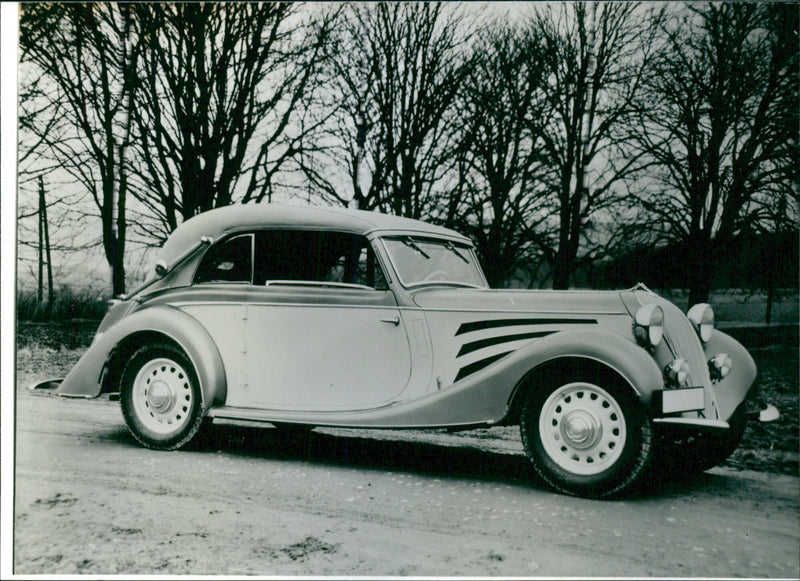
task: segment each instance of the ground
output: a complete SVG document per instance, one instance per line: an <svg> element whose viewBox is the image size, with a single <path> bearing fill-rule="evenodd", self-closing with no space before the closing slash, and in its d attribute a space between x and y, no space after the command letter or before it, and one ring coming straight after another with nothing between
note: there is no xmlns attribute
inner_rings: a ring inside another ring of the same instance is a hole
<svg viewBox="0 0 800 581"><path fill-rule="evenodd" d="M693 478L650 477L644 490L622 501L593 501L556 494L536 479L523 453L517 427L450 433L441 430L387 431L316 429L307 440L290 441L274 430L242 423L216 425L209 436L183 452L156 452L139 447L125 429L118 403L106 400L65 400L26 388L32 381L64 375L88 345L95 323L72 322L65 325L21 325L18 329L14 527L14 565L16 574L139 574L308 575L517 576L800 577L800 523L798 519L797 326L732 330L752 349L766 393L784 414L777 425L748 427L743 445L725 465Z"/></svg>

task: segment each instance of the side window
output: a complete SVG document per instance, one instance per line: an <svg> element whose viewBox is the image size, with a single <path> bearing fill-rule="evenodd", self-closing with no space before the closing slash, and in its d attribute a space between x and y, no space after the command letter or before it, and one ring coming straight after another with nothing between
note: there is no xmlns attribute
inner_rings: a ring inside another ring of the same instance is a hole
<svg viewBox="0 0 800 581"><path fill-rule="evenodd" d="M365 285L380 290L387 290L388 286L370 244L363 236L333 232L274 230L256 233L255 285L263 285L270 281L333 282Z"/></svg>
<svg viewBox="0 0 800 581"><path fill-rule="evenodd" d="M351 252L340 255L335 264L326 274L324 281L329 282L336 282L358 284L368 286L380 290L388 290L388 284L372 249L367 240L363 239L364 245L355 249Z"/></svg>
<svg viewBox="0 0 800 581"><path fill-rule="evenodd" d="M204 257L195 276L195 283L225 282L236 283L252 283L253 234L237 235L220 243L210 249Z"/></svg>

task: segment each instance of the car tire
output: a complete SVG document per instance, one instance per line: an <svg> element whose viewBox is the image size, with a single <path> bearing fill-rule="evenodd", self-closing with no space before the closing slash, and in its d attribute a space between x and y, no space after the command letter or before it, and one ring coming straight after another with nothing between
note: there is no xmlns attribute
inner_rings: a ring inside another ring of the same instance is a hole
<svg viewBox="0 0 800 581"><path fill-rule="evenodd" d="M121 378L120 391L121 408L126 425L135 439L147 448L159 450L174 450L183 447L196 435L204 423L199 382L192 363L184 353L173 344L162 342L142 347L133 353L125 365Z"/></svg>
<svg viewBox="0 0 800 581"><path fill-rule="evenodd" d="M642 405L628 386L598 374L589 378L578 376L561 378L550 387L534 388L522 410L520 426L524 448L536 471L550 486L564 493L589 498L607 498L617 496L628 490L644 475L652 457L652 425Z"/></svg>
<svg viewBox="0 0 800 581"><path fill-rule="evenodd" d="M730 429L717 432L694 432L679 434L664 434L659 439L656 451L658 468L670 472L688 474L704 472L722 463L737 449L743 437L746 425L745 409L740 406L728 420Z"/></svg>

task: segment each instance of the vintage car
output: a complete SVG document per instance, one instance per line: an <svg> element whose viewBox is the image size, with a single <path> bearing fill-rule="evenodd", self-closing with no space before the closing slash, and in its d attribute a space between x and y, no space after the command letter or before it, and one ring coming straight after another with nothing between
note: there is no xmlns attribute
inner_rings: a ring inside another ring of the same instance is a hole
<svg viewBox="0 0 800 581"><path fill-rule="evenodd" d="M270 205L239 205L206 212L180 225L162 248L153 278L136 290L112 301L90 348L56 389L60 396L93 398L106 393L120 399L124 419L133 436L148 449L171 450L185 446L212 418L266 422L279 427L422 428L464 429L519 424L526 454L543 480L562 492L590 497L613 497L635 484L658 454L677 456L689 469L704 470L724 460L738 444L748 415L766 421L778 416L774 406L746 408L756 396L756 366L747 351L731 337L715 329L712 309L704 303L693 306L686 314L642 285L621 292L489 290L470 240L451 230L413 220L366 211Z"/></svg>

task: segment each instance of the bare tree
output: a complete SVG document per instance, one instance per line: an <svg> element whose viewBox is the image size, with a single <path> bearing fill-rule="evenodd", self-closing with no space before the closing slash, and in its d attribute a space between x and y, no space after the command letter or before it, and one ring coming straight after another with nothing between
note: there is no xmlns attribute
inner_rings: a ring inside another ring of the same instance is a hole
<svg viewBox="0 0 800 581"><path fill-rule="evenodd" d="M363 197L358 206L367 209L378 209L416 218L427 217L438 202L436 187L446 171L447 159L455 151L449 119L456 94L467 71L464 47L471 31L462 13L440 3L349 4L339 29L336 57L329 67L330 105L337 112L329 124L328 144L316 157L306 159L304 165L311 185L327 199L347 206L354 199L357 182L360 118L365 117L366 142L363 149L364 171L370 175L361 188ZM346 169L346 175L331 178L329 167L337 165Z"/></svg>
<svg viewBox="0 0 800 581"><path fill-rule="evenodd" d="M292 3L137 4L136 13L142 32L141 98L135 108L137 163L135 194L158 219L156 226L144 234L161 239L183 220L203 211L233 203L259 202L272 195L277 174L305 149L304 140L312 130L304 114L307 97L315 88L317 68L321 61L336 11L330 11L317 18L311 18Z"/></svg>
<svg viewBox="0 0 800 581"><path fill-rule="evenodd" d="M24 7L20 24L20 40L23 62L36 67L41 75L39 102L56 117L30 124L28 129L36 134L64 170L70 173L92 197L100 215L106 259L111 267L113 294L119 294L125 291L124 257L126 226L125 211L127 191L120 156L120 144L125 138L124 122L127 102L119 99L119 95L129 91L135 74L135 61L119 71L119 49L125 45L127 29L118 4L31 4Z"/></svg>
<svg viewBox="0 0 800 581"><path fill-rule="evenodd" d="M551 174L552 214L557 217L553 234L541 240L541 251L553 267L553 288L567 288L576 266L594 261L602 256L607 240L592 240L591 223L617 206L624 189L623 184L642 168L638 158L629 147L629 139L624 130L631 122L641 84L652 59L652 41L661 16L661 7L643 7L633 3L602 2L598 3L564 3L557 7L546 5L540 8L532 22L531 34L544 42L543 61L550 121L542 126L539 136L543 141Z"/></svg>
<svg viewBox="0 0 800 581"><path fill-rule="evenodd" d="M541 46L535 37L506 23L484 28L473 50L470 70L463 83L456 106L463 124L458 153L456 184L449 193L446 218L447 226L456 226L474 239L490 285L498 286L505 282L524 264L535 261L533 240L539 236L548 215L545 206L548 192L545 186L543 139L538 135L545 122L546 102L544 98Z"/></svg>
<svg viewBox="0 0 800 581"><path fill-rule="evenodd" d="M656 174L661 191L639 199L654 218L650 225L663 239L675 241L685 246L691 304L708 300L719 251L742 230L764 218L765 200L789 183L796 189L797 180L798 18L797 7L790 4L723 3L687 6L680 18L670 19L665 27L666 45L648 85L647 106L641 110L639 142L642 149L662 170Z"/></svg>

